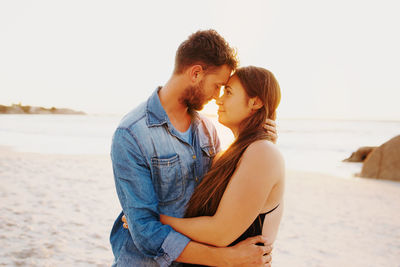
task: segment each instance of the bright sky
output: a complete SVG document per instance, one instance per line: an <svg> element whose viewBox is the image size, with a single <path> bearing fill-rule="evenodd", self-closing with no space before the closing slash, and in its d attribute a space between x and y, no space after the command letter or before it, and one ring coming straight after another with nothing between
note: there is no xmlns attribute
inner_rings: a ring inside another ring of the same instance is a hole
<svg viewBox="0 0 400 267"><path fill-rule="evenodd" d="M264 67L272 71L280 83L283 95L279 113L281 117L295 117L385 119L400 120L400 57L399 12L400 2L396 0L347 0L325 1L317 0L231 1L101 1L97 0L91 1L9 1L0 1L0 104L19 103L33 105L68 107L92 113L124 113L146 99L157 86L165 83L171 74L176 48L190 34L200 29L214 28L233 46L237 48L242 65L255 65Z"/></svg>

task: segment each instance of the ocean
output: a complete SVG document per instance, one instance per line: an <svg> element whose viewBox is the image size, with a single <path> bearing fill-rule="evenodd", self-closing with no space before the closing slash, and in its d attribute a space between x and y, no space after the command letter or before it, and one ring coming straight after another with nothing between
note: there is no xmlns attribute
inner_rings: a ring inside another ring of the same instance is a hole
<svg viewBox="0 0 400 267"><path fill-rule="evenodd" d="M352 152L363 146L378 146L400 133L400 121L335 120L307 119L279 119L277 123L279 136L277 145L284 156L287 168L293 170L309 171L327 174L345 178L353 177L355 173L361 172L362 163L345 163L341 161L350 156ZM72 115L0 115L0 145L9 147L18 151L51 154L109 154L112 135L123 115L86 115L82 116ZM216 117L208 117L215 123L224 149L234 140L230 130L219 124Z"/></svg>

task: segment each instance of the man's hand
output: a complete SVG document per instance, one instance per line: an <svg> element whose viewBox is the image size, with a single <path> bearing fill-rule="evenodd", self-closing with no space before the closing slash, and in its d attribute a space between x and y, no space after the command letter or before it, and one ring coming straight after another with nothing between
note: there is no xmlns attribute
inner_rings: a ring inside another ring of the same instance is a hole
<svg viewBox="0 0 400 267"><path fill-rule="evenodd" d="M276 122L275 121L270 119L266 119L264 126L263 126L266 132L269 136L274 144L276 143L278 138L276 126Z"/></svg>
<svg viewBox="0 0 400 267"><path fill-rule="evenodd" d="M227 261L220 266L265 266L270 267L272 258L271 255L272 248L272 244L269 244L266 238L262 236L256 236L247 239L239 243L232 247L226 247L227 256L223 258ZM259 246L255 244L263 242L264 246Z"/></svg>

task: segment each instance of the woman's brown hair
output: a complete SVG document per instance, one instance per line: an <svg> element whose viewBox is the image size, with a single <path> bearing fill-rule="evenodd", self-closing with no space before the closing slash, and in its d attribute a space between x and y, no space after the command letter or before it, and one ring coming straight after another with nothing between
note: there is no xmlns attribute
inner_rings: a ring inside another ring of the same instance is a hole
<svg viewBox="0 0 400 267"><path fill-rule="evenodd" d="M225 190L238 164L241 157L248 146L255 141L260 140L269 140L269 137L263 128L266 118L276 120L276 110L280 102L281 94L279 85L273 74L269 71L259 67L249 66L237 69L235 74L239 79L249 98L257 97L263 102L263 106L247 118L241 122L238 137L222 155L214 162L212 167L195 190L189 202L186 210L185 217L210 216L214 215Z"/></svg>

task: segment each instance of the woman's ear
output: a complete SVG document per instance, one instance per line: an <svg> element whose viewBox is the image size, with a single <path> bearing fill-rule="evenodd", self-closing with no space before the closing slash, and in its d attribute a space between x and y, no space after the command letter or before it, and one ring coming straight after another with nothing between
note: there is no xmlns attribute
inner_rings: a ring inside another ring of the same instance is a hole
<svg viewBox="0 0 400 267"><path fill-rule="evenodd" d="M258 98L260 97L254 97L250 99L250 106L252 110L256 110L260 109L263 105L262 101Z"/></svg>

